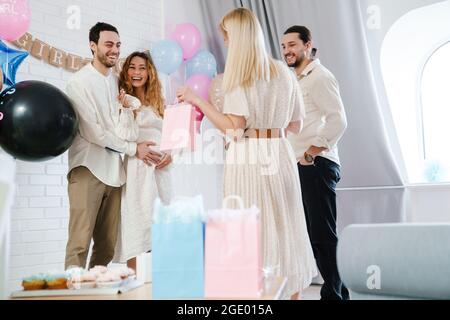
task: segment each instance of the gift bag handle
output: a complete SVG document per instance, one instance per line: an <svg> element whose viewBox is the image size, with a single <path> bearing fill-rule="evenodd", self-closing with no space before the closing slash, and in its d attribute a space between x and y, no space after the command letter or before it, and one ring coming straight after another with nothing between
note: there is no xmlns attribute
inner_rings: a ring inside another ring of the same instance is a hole
<svg viewBox="0 0 450 320"><path fill-rule="evenodd" d="M231 196L224 197L222 206L225 210L226 209L228 208L228 204L230 200L235 200L237 201L240 208L240 210L244 210L244 204L243 199L239 196L235 195L231 195Z"/></svg>
<svg viewBox="0 0 450 320"><path fill-rule="evenodd" d="M172 107L180 104L183 105L192 105L186 102L179 102L181 101L177 98L175 98L173 104L168 106L172 106Z"/></svg>
<svg viewBox="0 0 450 320"><path fill-rule="evenodd" d="M179 99L175 97L174 102L171 104L165 105L165 108L172 107L173 107L179 104Z"/></svg>

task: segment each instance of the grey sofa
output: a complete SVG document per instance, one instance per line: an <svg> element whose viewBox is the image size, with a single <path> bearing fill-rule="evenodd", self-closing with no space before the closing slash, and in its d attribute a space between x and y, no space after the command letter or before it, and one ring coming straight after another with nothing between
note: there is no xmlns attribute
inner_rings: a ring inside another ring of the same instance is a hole
<svg viewBox="0 0 450 320"><path fill-rule="evenodd" d="M402 299L450 299L450 224L383 224L381 225L353 225L348 227L341 233L337 256L339 271L343 281L350 290L352 299L357 300Z"/></svg>

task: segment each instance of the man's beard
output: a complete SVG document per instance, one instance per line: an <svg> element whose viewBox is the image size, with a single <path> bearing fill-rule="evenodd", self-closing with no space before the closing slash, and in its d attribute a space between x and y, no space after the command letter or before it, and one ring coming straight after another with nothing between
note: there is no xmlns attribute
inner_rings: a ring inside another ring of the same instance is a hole
<svg viewBox="0 0 450 320"><path fill-rule="evenodd" d="M305 59L305 57L303 56L301 57L297 57L294 63L288 64L289 67L294 68L294 69L298 67L302 64Z"/></svg>
<svg viewBox="0 0 450 320"><path fill-rule="evenodd" d="M111 63L109 62L107 56L103 54L99 54L98 57L99 62L101 63L108 68L111 68L115 66L118 60L116 58L116 61Z"/></svg>

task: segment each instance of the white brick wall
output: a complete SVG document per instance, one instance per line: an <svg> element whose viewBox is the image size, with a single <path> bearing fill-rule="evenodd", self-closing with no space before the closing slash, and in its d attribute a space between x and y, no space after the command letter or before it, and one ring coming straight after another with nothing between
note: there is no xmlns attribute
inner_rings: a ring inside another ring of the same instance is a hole
<svg viewBox="0 0 450 320"><path fill-rule="evenodd" d="M62 270L64 266L64 259L67 236L67 227L69 215L66 178L67 170L67 154L47 162L35 163L18 162L16 180L18 189L12 214L11 233L11 252L9 286L10 291L19 289L21 278L28 275L53 270ZM59 0L28 0L32 13L32 22L29 32L35 37L62 50L85 57L91 56L88 46L88 29L98 21L108 22L116 26L119 30L123 44L122 49L122 58L136 50L148 50L152 42L161 38L162 23L161 12L161 0ZM73 74L44 63L30 56L24 62L18 72L17 81L32 80L46 81L64 90L67 81ZM81 30L69 30L66 26L67 8L72 5L78 5L81 10Z"/></svg>

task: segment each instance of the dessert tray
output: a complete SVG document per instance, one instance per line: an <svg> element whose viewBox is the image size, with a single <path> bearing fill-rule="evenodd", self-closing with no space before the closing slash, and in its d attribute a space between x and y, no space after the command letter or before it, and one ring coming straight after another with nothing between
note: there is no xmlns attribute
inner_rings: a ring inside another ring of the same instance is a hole
<svg viewBox="0 0 450 320"><path fill-rule="evenodd" d="M23 278L22 283L23 290L17 291L12 293L11 298L51 297L76 296L86 296L115 295L127 292L142 286L144 282L136 280L136 275L134 270L125 267L117 268L108 268L104 266L97 266L88 270L77 267L71 268L62 273L54 272L34 275L29 277Z"/></svg>
<svg viewBox="0 0 450 320"><path fill-rule="evenodd" d="M74 289L54 290L32 290L28 291L22 290L12 293L11 298L21 298L44 297L51 297L74 296L86 296L109 295L115 295L128 292L144 285L144 282L136 280L126 280L117 284L113 284L106 286L102 287L88 288Z"/></svg>

